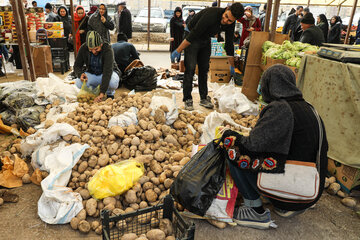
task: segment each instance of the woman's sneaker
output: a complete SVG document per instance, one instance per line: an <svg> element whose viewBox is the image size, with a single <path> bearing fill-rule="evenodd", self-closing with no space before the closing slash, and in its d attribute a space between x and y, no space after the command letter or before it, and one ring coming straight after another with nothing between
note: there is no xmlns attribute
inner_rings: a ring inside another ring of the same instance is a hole
<svg viewBox="0 0 360 240"><path fill-rule="evenodd" d="M283 210L278 208L274 208L274 212L278 215L285 218L290 218L303 213L307 210L305 209L306 210L296 211L291 211Z"/></svg>
<svg viewBox="0 0 360 240"><path fill-rule="evenodd" d="M271 215L269 209L266 209L264 213L260 214L250 207L245 206L241 206L241 207L235 209L234 212L233 221L237 223L238 225L248 227L260 229L269 229L270 227L275 228L278 226L271 220Z"/></svg>

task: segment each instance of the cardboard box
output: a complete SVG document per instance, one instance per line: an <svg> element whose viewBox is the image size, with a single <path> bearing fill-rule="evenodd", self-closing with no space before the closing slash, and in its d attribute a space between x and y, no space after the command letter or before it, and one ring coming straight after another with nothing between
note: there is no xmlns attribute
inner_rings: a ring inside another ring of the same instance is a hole
<svg viewBox="0 0 360 240"><path fill-rule="evenodd" d="M274 59L267 57L266 58L266 65L263 65L262 69L263 68L265 70L270 67L276 64L285 64L286 60L284 59Z"/></svg>
<svg viewBox="0 0 360 240"><path fill-rule="evenodd" d="M64 36L64 30L48 30L47 32L48 38L63 38Z"/></svg>
<svg viewBox="0 0 360 240"><path fill-rule="evenodd" d="M179 71L181 72L185 72L185 67L184 60L181 60L179 64ZM198 75L198 65L196 65L195 72L196 75Z"/></svg>
<svg viewBox="0 0 360 240"><path fill-rule="evenodd" d="M230 70L211 70L210 73L211 76L210 79L211 82L226 83L228 83L230 81L231 77Z"/></svg>
<svg viewBox="0 0 360 240"><path fill-rule="evenodd" d="M357 186L360 186L360 169L354 168L343 164L336 161L332 159L328 158L328 171L330 175L335 176L337 180L345 191L349 192L354 188Z"/></svg>
<svg viewBox="0 0 360 240"><path fill-rule="evenodd" d="M229 70L230 68L230 64L228 58L229 57L210 57L210 70Z"/></svg>
<svg viewBox="0 0 360 240"><path fill-rule="evenodd" d="M44 28L47 30L63 30L64 26L63 28L63 22L46 22L48 23L44 23Z"/></svg>

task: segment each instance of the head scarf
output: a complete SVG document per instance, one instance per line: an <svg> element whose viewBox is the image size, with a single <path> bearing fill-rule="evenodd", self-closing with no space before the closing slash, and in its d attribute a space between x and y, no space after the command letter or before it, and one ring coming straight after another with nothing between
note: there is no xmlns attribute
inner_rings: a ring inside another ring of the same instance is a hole
<svg viewBox="0 0 360 240"><path fill-rule="evenodd" d="M91 14L95 13L98 8L97 6L92 6L90 9L89 13L88 11L88 16L93 15Z"/></svg>

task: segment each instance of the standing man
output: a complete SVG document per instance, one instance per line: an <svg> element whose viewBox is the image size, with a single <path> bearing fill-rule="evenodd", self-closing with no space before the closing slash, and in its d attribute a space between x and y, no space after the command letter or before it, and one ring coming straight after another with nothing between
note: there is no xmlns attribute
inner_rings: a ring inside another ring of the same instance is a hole
<svg viewBox="0 0 360 240"><path fill-rule="evenodd" d="M261 23L261 30L264 31L264 27L266 14L267 3L265 3L263 9L260 14L259 17L259 19Z"/></svg>
<svg viewBox="0 0 360 240"><path fill-rule="evenodd" d="M114 59L113 51L110 45L105 41L103 39L100 34L94 31L89 31L87 34L86 43L82 44L78 52L74 65L74 73L77 78L75 83L78 88L82 87L83 82L86 82L87 87L91 87L95 88L100 85L100 95L94 99L94 102L99 102L103 100L106 94L108 98L114 98L115 91L118 87L121 74L118 69ZM84 67L85 64L85 71Z"/></svg>
<svg viewBox="0 0 360 240"><path fill-rule="evenodd" d="M300 42L304 43L308 43L312 45L321 46L321 44L325 42L324 35L321 29L317 26L315 26L315 20L312 13L307 13L301 20L301 27L303 32L300 38Z"/></svg>
<svg viewBox="0 0 360 240"><path fill-rule="evenodd" d="M191 93L196 64L198 64L199 72L199 90L201 99L200 104L201 106L212 109L213 105L208 94L207 81L211 51L211 43L210 38L224 30L225 32L225 49L229 59L231 67L230 68L231 74L234 74L234 48L233 41L234 35L235 21L240 19L244 14L244 6L240 3L233 3L230 7L224 8L206 8L196 14L188 25L185 30L185 38L176 50L171 55L172 60L179 58L182 51L185 50L185 57L184 61L185 65L185 71L183 85L183 100L185 103L185 109L191 111L193 110L193 102Z"/></svg>
<svg viewBox="0 0 360 240"><path fill-rule="evenodd" d="M130 39L132 38L132 26L131 15L130 11L126 8L126 2L124 1L118 5L118 11L114 16L114 18L116 26L116 32L119 33L123 32L129 40Z"/></svg>
<svg viewBox="0 0 360 240"><path fill-rule="evenodd" d="M301 36L302 36L303 30L300 23L301 23L302 18L306 16L309 12L310 14L310 10L307 6L305 9L304 7L303 14L298 19L296 24L292 30L291 36L291 40L294 41L299 41Z"/></svg>
<svg viewBox="0 0 360 240"><path fill-rule="evenodd" d="M296 8L296 12L288 17L286 20L282 30L282 34L288 34L291 29L293 32L293 28L294 29L299 18L303 11L303 6L299 6Z"/></svg>
<svg viewBox="0 0 360 240"><path fill-rule="evenodd" d="M60 20L58 15L53 12L53 8L51 4L50 3L46 3L45 8L46 16L47 14L46 22L56 22Z"/></svg>
<svg viewBox="0 0 360 240"><path fill-rule="evenodd" d="M35 7L33 8L37 7L37 2L36 1L32 1L32 7Z"/></svg>
<svg viewBox="0 0 360 240"><path fill-rule="evenodd" d="M126 68L130 63L136 59L140 59L137 51L133 44L127 42L128 40L125 34L121 32L121 33L118 34L117 39L117 43L112 44L112 48L114 52L115 61L116 61L118 67L123 74Z"/></svg>

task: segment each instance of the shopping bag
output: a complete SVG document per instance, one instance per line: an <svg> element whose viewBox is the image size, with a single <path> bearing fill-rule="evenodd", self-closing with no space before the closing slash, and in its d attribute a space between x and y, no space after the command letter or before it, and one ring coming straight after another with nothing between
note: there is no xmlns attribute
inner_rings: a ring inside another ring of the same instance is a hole
<svg viewBox="0 0 360 240"><path fill-rule="evenodd" d="M35 69L36 77L48 77L48 74L53 72L52 62L52 58L51 49L49 45L41 45L37 46L32 46L31 48L34 61L34 65Z"/></svg>
<svg viewBox="0 0 360 240"><path fill-rule="evenodd" d="M189 162L182 168L171 187L170 192L174 199L186 209L195 214L202 216L204 215L210 206L213 200L218 193L223 184L225 177L226 162L224 159L224 154L223 149L219 147L215 141L211 141L206 146L193 156Z"/></svg>
<svg viewBox="0 0 360 240"><path fill-rule="evenodd" d="M81 88L80 92L77 95L77 100L80 102L86 102L93 103L93 101L100 93L100 85L99 85L95 88L87 87L87 85L85 81L84 81Z"/></svg>
<svg viewBox="0 0 360 240"><path fill-rule="evenodd" d="M94 198L98 199L102 199L106 197L116 196L121 194L125 192L135 185L135 184L140 178L144 173L144 166L140 163L135 160L126 160L105 167L100 169L88 183L88 189L90 193Z"/></svg>

